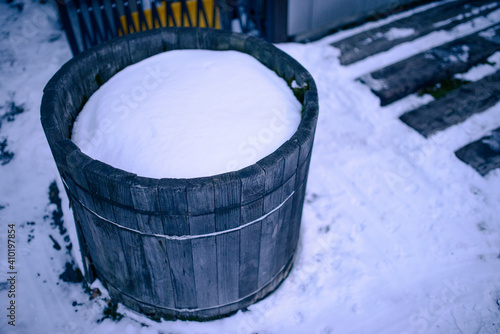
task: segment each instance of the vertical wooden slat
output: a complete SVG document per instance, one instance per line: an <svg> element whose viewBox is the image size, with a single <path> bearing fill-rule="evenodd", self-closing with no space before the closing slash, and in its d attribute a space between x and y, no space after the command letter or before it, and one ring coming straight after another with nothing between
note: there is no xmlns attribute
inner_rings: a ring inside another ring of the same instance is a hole
<svg viewBox="0 0 500 334"><path fill-rule="evenodd" d="M295 143L291 141L287 141L283 148L284 164L285 162L283 177L284 181L288 180L292 175L296 173L298 165L300 147Z"/></svg>
<svg viewBox="0 0 500 334"><path fill-rule="evenodd" d="M284 201L288 198L287 200L280 209L279 223L277 230L277 236L275 249L274 272L278 272L287 262L292 254L291 250L288 246L288 242L287 242L290 226L296 218L292 215L293 203L293 195L290 199L289 197L295 189L295 173L285 183L281 189L282 191L282 200Z"/></svg>
<svg viewBox="0 0 500 334"><path fill-rule="evenodd" d="M178 29L176 28L171 28L167 29L163 29L161 30L163 45L163 50L166 51L170 50L174 50L178 48L178 43L179 37L177 33Z"/></svg>
<svg viewBox="0 0 500 334"><path fill-rule="evenodd" d="M99 78L95 80L99 80L101 85L108 81L111 77L131 63L127 40L125 39L117 39L113 41L111 45L101 45L96 47L95 50L99 70L98 71ZM117 111L113 110L111 112L115 113ZM118 114L118 118L122 115Z"/></svg>
<svg viewBox="0 0 500 334"><path fill-rule="evenodd" d="M157 315L158 310L150 305L142 303L134 298L129 297L129 296L124 294L116 289L112 284L112 282L107 282L110 284L105 284L108 290L113 301L125 304L128 307L137 312L145 314L152 317L157 320L159 320L159 317Z"/></svg>
<svg viewBox="0 0 500 334"><path fill-rule="evenodd" d="M218 294L219 295L218 302L220 305L225 304L238 299L239 289L239 272L240 234L238 230L234 232L222 234L216 237L217 251ZM216 231L225 231L239 226L241 213L241 181L237 173L229 173L214 177L215 204L216 222Z"/></svg>
<svg viewBox="0 0 500 334"><path fill-rule="evenodd" d="M74 214L74 219L77 236L80 250L81 250L82 261L84 268L84 273L87 284L91 284L96 278L95 273L92 267L93 263L92 257L89 250L89 244L86 240L81 224L81 220L77 214ZM75 209L73 205L73 212ZM86 223L86 221L83 222Z"/></svg>
<svg viewBox="0 0 500 334"><path fill-rule="evenodd" d="M274 275L274 256L276 244L276 240L279 221L279 210L266 217L262 222L262 228L260 238L261 239L260 244L259 267L258 274L258 284L259 288L265 285Z"/></svg>
<svg viewBox="0 0 500 334"><path fill-rule="evenodd" d="M152 30L150 31L144 32L140 35L134 35L127 36L128 40L129 47L131 60L132 63L135 63L157 54L163 52L163 47L162 34L160 30Z"/></svg>
<svg viewBox="0 0 500 334"><path fill-rule="evenodd" d="M191 241L193 255L193 262L195 277L196 288L197 306L201 308L205 307L216 306L218 301L217 280L217 250L215 242L215 237L196 238Z"/></svg>
<svg viewBox="0 0 500 334"><path fill-rule="evenodd" d="M196 284L197 302L198 307L205 307L217 305L218 296L216 286L217 288L217 263L215 237L193 239L191 242L193 254L193 264ZM190 235L200 235L215 232L214 195L214 185L211 178L200 178L187 181L187 198L189 215Z"/></svg>
<svg viewBox="0 0 500 334"><path fill-rule="evenodd" d="M244 228L240 232L240 260L239 275L240 279L239 286L239 298L242 298L257 290L258 284L258 275L261 234L262 222L258 222ZM261 217L264 213L265 175L265 171L258 165L252 165L237 172L241 182L241 224L245 224L253 221Z"/></svg>
<svg viewBox="0 0 500 334"><path fill-rule="evenodd" d="M279 211L276 211L262 221L261 242L260 250L259 271L259 288L268 283L274 275L275 259L275 252L278 227L280 222ZM258 165L262 167L265 172L265 188L266 194L264 198L264 213L269 213L280 205L282 201L282 191L279 186L283 183L283 177L285 164L285 160L281 157L277 158L273 155L266 158L258 162Z"/></svg>
<svg viewBox="0 0 500 334"><path fill-rule="evenodd" d="M260 252L261 222L259 222L244 228L240 232L240 248L239 289L239 298L245 297L256 291L258 288L258 276Z"/></svg>
<svg viewBox="0 0 500 334"><path fill-rule="evenodd" d="M63 126L59 124L65 120L60 120L60 115L65 113L62 109L64 108L60 102L59 94L58 91L54 89L46 90L42 99L41 108L41 121L43 128L45 134L49 142L57 143L57 142L62 140L66 137L63 130ZM53 145L51 145L51 150L54 151ZM67 131L69 132L69 128Z"/></svg>
<svg viewBox="0 0 500 334"><path fill-rule="evenodd" d="M145 261L144 266L148 269L152 282L152 288L148 293L153 296L153 303L158 306L171 307L175 307L170 268L166 246L166 240L158 237L142 236L142 240L144 248ZM134 206L137 211L136 215L139 230L146 233L151 234L163 235L164 233L162 218L159 214L160 210L160 206L158 192L158 180L138 177L135 181L130 189ZM141 212L151 212L156 214L147 214Z"/></svg>
<svg viewBox="0 0 500 334"><path fill-rule="evenodd" d="M95 161L86 166L86 177L91 189L89 189L94 195L94 203L97 214L119 225L124 226L133 230L138 230L137 220L134 213L130 210L114 203L128 205L131 209L133 204L130 192L130 183L129 179L133 177L133 174L122 172L100 162ZM99 220L103 228L106 227L116 230L114 242L118 244L117 240L121 241L122 252L127 266L131 277L140 277L140 279L129 279L127 283L127 289L131 295L140 299L144 297L146 302L151 302L151 295L146 292L151 290L152 282L148 271L144 266L145 256L140 235L123 228L117 228L113 225Z"/></svg>
<svg viewBox="0 0 500 334"><path fill-rule="evenodd" d="M290 226L296 218L292 214L293 198L287 199L295 189L296 183L295 173L297 172L297 168L299 157L300 147L295 143L291 141L287 141L278 151L284 160L283 173L283 186L279 188L281 192L280 200L280 204L285 201L279 211L279 216L276 228L276 242L274 248L273 272L276 273L286 264L292 254L287 241ZM269 202L277 201L278 197L276 194L274 199Z"/></svg>
<svg viewBox="0 0 500 334"><path fill-rule="evenodd" d="M128 293L132 292L131 280L132 276L128 268L127 263L118 228L102 220L83 208L82 211L87 223L82 226L90 234L92 239L95 244L95 249L89 249L94 259L98 259L95 264L98 272L104 275L105 279L113 283L122 290Z"/></svg>
<svg viewBox="0 0 500 334"><path fill-rule="evenodd" d="M195 277L193 265L193 253L191 244L191 240L169 240L166 244L169 263L170 263L172 282L176 308L197 308L197 299L195 285Z"/></svg>
<svg viewBox="0 0 500 334"><path fill-rule="evenodd" d="M175 307L182 308L196 307L196 297L193 262L192 249L190 240L167 240L165 241L170 268ZM189 222L187 218L188 210L186 185L183 180L167 179L161 179L158 183L158 187L159 203L162 214L162 218L164 229L164 234L169 235L189 235Z"/></svg>
<svg viewBox="0 0 500 334"><path fill-rule="evenodd" d="M164 227L164 233L167 235L186 235L190 234L188 218L187 197L186 185L182 180L166 179L161 179L158 184L158 192L160 208Z"/></svg>

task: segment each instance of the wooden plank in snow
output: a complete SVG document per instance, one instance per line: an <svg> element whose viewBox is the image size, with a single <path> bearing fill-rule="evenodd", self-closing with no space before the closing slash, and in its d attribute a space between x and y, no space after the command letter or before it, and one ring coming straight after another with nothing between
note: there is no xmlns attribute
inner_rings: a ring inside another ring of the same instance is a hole
<svg viewBox="0 0 500 334"><path fill-rule="evenodd" d="M381 52L386 51L400 44L411 41L437 30L450 30L460 24L474 19L478 17L487 15L494 10L498 9L500 5L497 1L489 0L480 0L472 2L468 0L459 0L461 1L449 2L392 22L388 24L365 31L359 33L331 44L340 50L341 54L339 58L342 65L349 65L356 62Z"/></svg>
<svg viewBox="0 0 500 334"><path fill-rule="evenodd" d="M479 173L484 176L494 169L500 168L500 127L491 132L491 134L465 146L457 151L455 153L458 158L475 169Z"/></svg>
<svg viewBox="0 0 500 334"><path fill-rule="evenodd" d="M442 98L434 101L402 115L400 119L405 123L426 137L451 126L462 122L472 115L484 111L493 106L500 100L500 71L499 71L476 82L467 84L449 93Z"/></svg>
<svg viewBox="0 0 500 334"><path fill-rule="evenodd" d="M475 33L421 53L361 77L358 79L369 86L374 94L380 98L381 105L385 106L421 89L438 83L457 73L465 72L475 65L484 61L495 52L500 51L500 25Z"/></svg>

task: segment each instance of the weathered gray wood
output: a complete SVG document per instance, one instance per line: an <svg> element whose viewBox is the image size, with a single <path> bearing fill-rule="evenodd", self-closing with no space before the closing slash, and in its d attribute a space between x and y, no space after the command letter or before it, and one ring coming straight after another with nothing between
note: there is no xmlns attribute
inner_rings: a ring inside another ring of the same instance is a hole
<svg viewBox="0 0 500 334"><path fill-rule="evenodd" d="M283 270L278 273L274 278L272 281L268 282L268 284L254 295L253 299L256 301L263 299L265 297L273 291L277 289L278 287L288 275L290 273L292 266L294 257L292 257L287 264Z"/></svg>
<svg viewBox="0 0 500 334"><path fill-rule="evenodd" d="M94 194L94 203L97 214L119 225L127 227L133 230L138 230L136 215L131 209L133 208L133 203L130 191L130 179L135 176L129 173L114 169L98 161L94 161L86 166L86 173L87 181L90 187L90 191ZM117 243L118 237L121 242L122 252L125 257L125 261L130 275L138 275L142 280L130 280L127 284L127 290L129 294L137 298L143 298L147 302L151 302L153 295L148 292L152 289L152 281L148 269L144 266L145 256L141 236L137 233L121 228L117 229L109 223L102 222L102 225L107 224L116 229L117 233L113 242ZM122 289L121 285L116 288Z"/></svg>
<svg viewBox="0 0 500 334"><path fill-rule="evenodd" d="M278 272L286 263L289 259L292 253L291 249L288 246L287 240L289 232L289 226L294 219L292 215L293 197L289 197L295 189L295 174L286 181L281 189L282 191L282 201L286 201L279 210L279 219L277 229L277 235L274 258L274 272Z"/></svg>
<svg viewBox="0 0 500 334"><path fill-rule="evenodd" d="M218 296L218 304L222 305L238 299L239 285L239 273L240 235L239 231L223 234L216 237L217 252ZM229 173L213 177L214 187L216 231L225 231L239 226L241 218L241 181L238 173Z"/></svg>
<svg viewBox="0 0 500 334"><path fill-rule="evenodd" d="M275 255L276 243L279 221L279 211L276 211L262 220L261 238L260 248L258 284L259 288L267 284L275 274ZM283 184L283 178L285 166L285 160L281 157L275 154L265 158L257 163L264 169L266 174L265 181L265 186L266 194L264 198L264 211L266 214L278 208L282 201L282 190L280 186Z"/></svg>
<svg viewBox="0 0 500 334"><path fill-rule="evenodd" d="M131 60L132 63L136 63L140 61L164 51L164 48L161 30L155 29L144 32L140 35L132 34L126 36L128 42Z"/></svg>
<svg viewBox="0 0 500 334"><path fill-rule="evenodd" d="M297 170L300 150L300 147L295 142L289 141L283 146L284 154L284 161L283 180L286 181L295 174Z"/></svg>
<svg viewBox="0 0 500 334"><path fill-rule="evenodd" d="M450 30L460 24L474 19L478 17L487 15L494 10L499 9L495 0L476 0L472 2L468 0L461 0L453 2L446 3L419 13L394 21L388 24L365 31L359 33L331 44L331 45L341 50L340 61L342 65L349 65L363 59L381 52L386 51L400 44L411 41L437 30ZM386 35L392 29L413 29L414 32L404 37L396 38L387 38ZM453 19L460 15L463 15L463 19ZM448 22L438 26L435 23ZM462 14L471 14L466 17Z"/></svg>
<svg viewBox="0 0 500 334"><path fill-rule="evenodd" d="M129 46L128 45L128 40L125 38L115 39L112 43L111 41L110 49L112 49L113 57L116 59L113 61L115 64L117 72L128 66L132 63Z"/></svg>
<svg viewBox="0 0 500 334"><path fill-rule="evenodd" d="M262 42L262 40L256 37L250 36L245 42L245 52L258 60L267 67L272 68L276 67L276 61L274 49L271 44L270 46L268 43Z"/></svg>
<svg viewBox="0 0 500 334"><path fill-rule="evenodd" d="M241 180L241 201L242 205L250 203L258 199L261 199L265 192L265 172L260 166L255 164L245 168L237 172Z"/></svg>
<svg viewBox="0 0 500 334"><path fill-rule="evenodd" d="M179 38L178 33L178 29L176 28L171 28L169 29L161 29L162 38L164 50L166 51L178 49L178 42Z"/></svg>
<svg viewBox="0 0 500 334"><path fill-rule="evenodd" d="M484 176L494 169L500 168L500 127L491 132L491 134L465 146L457 151L455 153L458 158L475 169L480 174Z"/></svg>
<svg viewBox="0 0 500 334"><path fill-rule="evenodd" d="M178 48L181 49L198 49L198 37L196 33L195 34L196 29L190 28L185 28L183 29L179 29L178 32Z"/></svg>
<svg viewBox="0 0 500 334"><path fill-rule="evenodd" d="M63 87L54 87L54 90L46 90L43 96L48 95L50 98L53 92L54 94L54 100L49 102L49 101L44 102L42 99L42 111L47 102L48 102L49 108L44 114L45 114L42 120L45 118L54 118L57 122L56 124L52 123L51 125L57 125L60 134L61 132L64 138L68 138L71 132L71 127L76 117L76 112L72 108L68 108L67 105L73 103L73 98L68 98L64 95L71 93L74 89L70 89L65 93Z"/></svg>
<svg viewBox="0 0 500 334"><path fill-rule="evenodd" d="M313 139L314 135L318 118L319 103L317 98L317 88L314 81L309 81L308 87L310 88L305 92L304 97L304 110L302 120L300 124L301 129L308 129L312 134Z"/></svg>
<svg viewBox="0 0 500 334"><path fill-rule="evenodd" d="M289 83L293 80L295 76L294 69L291 64L290 60L285 53L275 53L274 57L274 61L275 65L276 65L275 70L279 76Z"/></svg>
<svg viewBox="0 0 500 334"><path fill-rule="evenodd" d="M130 190L131 199L133 203L133 207L136 211L136 216L139 230L147 233L158 234L163 234L163 224L160 213L160 204L158 192L158 180L149 178L137 177L131 181Z"/></svg>
<svg viewBox="0 0 500 334"><path fill-rule="evenodd" d="M95 51L98 63L101 65L98 72L98 77L96 77L96 82L101 85L108 81L111 77L131 63L128 47L127 39L116 39L108 44L102 44L95 47Z"/></svg>
<svg viewBox="0 0 500 334"><path fill-rule="evenodd" d="M74 61L79 63L79 67L78 76L80 81L79 83L84 99L80 105L78 113L83 106L83 103L99 88L99 84L97 83L96 78L98 74L99 65L97 57L94 50L90 49L88 53L82 53L76 56ZM76 99L72 99L73 103Z"/></svg>
<svg viewBox="0 0 500 334"><path fill-rule="evenodd" d="M361 77L358 79L370 87L373 93L379 97L382 107L400 99L425 87L433 85L457 73L465 72L473 66L484 61L494 53L500 50L500 26L473 34L442 45ZM486 38L485 31L491 31L491 37Z"/></svg>
<svg viewBox="0 0 500 334"><path fill-rule="evenodd" d="M193 264L192 249L190 240L179 241L173 240L166 242L168 261L170 266L171 278L175 307L180 308L184 308L197 307ZM160 210L166 214L162 214L162 218L164 229L164 234L169 235L190 235L190 229L188 217L188 208L186 184L183 180L165 179L161 179L158 183L158 191Z"/></svg>
<svg viewBox="0 0 500 334"><path fill-rule="evenodd" d="M188 208L189 215L200 215L213 213L215 208L214 199L214 186L212 178L206 177L208 178L201 178L185 180L188 184L186 190L187 194L187 198ZM191 224L191 228L193 227Z"/></svg>
<svg viewBox="0 0 500 334"><path fill-rule="evenodd" d="M239 291L239 278L240 256L240 230L216 236L217 256L217 272L218 278L217 282L218 286L218 304L223 305L229 303L238 299Z"/></svg>
<svg viewBox="0 0 500 334"><path fill-rule="evenodd" d="M153 296L152 301L154 305L166 307L175 307L173 290L169 263L166 246L166 241L156 237L142 236L145 260L143 265L147 268L152 281L151 290L146 293ZM160 212L160 208L158 192L158 180L138 177L135 181L130 189L135 210L150 212ZM161 215L157 214L152 214L136 213L139 231L152 234L163 235L164 231Z"/></svg>
<svg viewBox="0 0 500 334"><path fill-rule="evenodd" d="M240 279L239 284L239 298L243 298L251 294L257 290L258 286L258 278L259 266L261 233L262 223L259 222L244 228L240 232L240 262L239 275Z"/></svg>
<svg viewBox="0 0 500 334"><path fill-rule="evenodd" d="M60 102L59 95L56 90L47 90L44 94L42 98L41 107L41 121L46 137L51 139L54 143L62 140L69 135L69 129L64 132L61 127L66 123L61 123L58 118L65 113Z"/></svg>
<svg viewBox="0 0 500 334"><path fill-rule="evenodd" d="M314 134L311 130L305 129L299 133L295 134L293 141L300 147L298 165L299 167L304 165L310 155L313 146Z"/></svg>
<svg viewBox="0 0 500 334"><path fill-rule="evenodd" d="M159 320L156 309L149 305L142 303L138 300L127 295L118 290L113 286L111 282L103 282L105 286L108 290L110 294L111 298L114 302L119 302L129 307L133 310L137 312L146 314L156 320Z"/></svg>
<svg viewBox="0 0 500 334"><path fill-rule="evenodd" d="M201 47L212 50L229 50L229 37L230 35L223 31L217 30L201 29L199 32L199 37L201 41Z"/></svg>
<svg viewBox="0 0 500 334"><path fill-rule="evenodd" d="M121 172L99 161L95 160L85 166L85 175L89 189L93 196L96 212L103 217L124 226L132 227L138 227L134 216L133 222L125 221L124 224L116 221L114 207L113 203L121 203L118 201L113 201L112 197L127 199L131 196L124 193L130 191L118 182L123 179L132 177L135 175L125 172L121 173ZM119 173L117 179L113 178L114 174Z"/></svg>
<svg viewBox="0 0 500 334"><path fill-rule="evenodd" d="M190 229L190 235L201 235L210 233L215 232L215 214L213 213L197 216L190 216L188 217Z"/></svg>
<svg viewBox="0 0 500 334"><path fill-rule="evenodd" d="M185 308L197 308L197 292L195 289L195 277L193 265L193 255L191 243L191 240L170 240L166 244L171 273L175 304L176 308L182 309Z"/></svg>
<svg viewBox="0 0 500 334"><path fill-rule="evenodd" d="M94 240L92 230L89 223L89 213L82 207L80 203L76 202L73 205L75 219L82 223L80 225L85 238L88 245L89 256L90 262L93 267L93 271L98 270L98 276L107 274L106 270L107 262L110 259L105 256L104 252L100 251L100 239ZM112 275L107 279L113 279Z"/></svg>
<svg viewBox="0 0 500 334"><path fill-rule="evenodd" d="M60 96L63 108L53 111L56 115L58 120L62 120L66 123L60 123L61 130L65 133L65 137L68 138L70 134L65 129L70 127L76 116L85 102L89 97L84 90L83 86L79 84L81 81L79 66L75 65L79 58L73 58L61 68L47 84L43 91L47 92L51 90L57 91Z"/></svg>
<svg viewBox="0 0 500 334"><path fill-rule="evenodd" d="M187 215L162 215L162 219L165 233L167 235L171 235L175 236L176 235L181 236L190 235L190 230L189 219Z"/></svg>
<svg viewBox="0 0 500 334"><path fill-rule="evenodd" d="M283 184L283 178L285 165L285 161L283 157L278 154L273 154L261 160L257 163L265 172L265 189L266 193L270 193L278 187Z"/></svg>
<svg viewBox="0 0 500 334"><path fill-rule="evenodd" d="M171 266L167 251L167 241L156 237L143 236L142 240L144 248L145 261L143 265L148 269L152 282L151 290L147 293L153 296L152 301L154 305L171 308L175 307L174 293L171 275Z"/></svg>
<svg viewBox="0 0 500 334"><path fill-rule="evenodd" d="M232 50L243 52L245 52L245 48L246 40L251 36L233 33L229 33L229 49Z"/></svg>
<svg viewBox="0 0 500 334"><path fill-rule="evenodd" d="M127 265L127 259L123 250L122 241L120 237L120 231L115 226L103 221L88 211L82 208L82 212L85 218L86 224L82 225L85 234L90 234L90 238L86 239L92 239L95 245L89 249L97 269L100 274L107 280L113 283L122 290L128 292L133 291L131 284L131 274Z"/></svg>
<svg viewBox="0 0 500 334"><path fill-rule="evenodd" d="M89 251L89 245L85 238L81 225L81 221L79 217L75 213L74 217L75 227L78 240L78 243L80 247L81 253L81 257L84 269L84 275L86 282L93 282L97 278L93 269L93 263L92 258Z"/></svg>
<svg viewBox="0 0 500 334"><path fill-rule="evenodd" d="M275 257L276 243L279 219L279 211L275 211L263 220L262 221L262 228L260 238L260 249L259 262L258 287L260 288L267 284L276 273L274 271L275 267L274 263ZM279 191L279 192L281 196L281 191Z"/></svg>
<svg viewBox="0 0 500 334"><path fill-rule="evenodd" d="M497 72L478 81L463 86L449 93L444 97L402 115L400 119L405 123L426 137L451 126L462 122L472 115L478 113L482 112L495 105L500 99L500 71Z"/></svg>
<svg viewBox="0 0 500 334"><path fill-rule="evenodd" d="M288 246L287 245L288 252L293 254L295 252L299 238L301 221L302 216L303 204L305 198L306 190L306 184L307 180L305 179L299 184L293 197L291 200L293 200L292 209L292 216L295 218L290 222L289 227L287 242Z"/></svg>
<svg viewBox="0 0 500 334"><path fill-rule="evenodd" d="M87 180L84 173L85 166L93 161L87 156L83 154L79 151L73 151L66 156L66 163L70 172L68 176L64 176L65 181L67 182L73 195L86 206L89 210L95 211L95 207L94 205L93 198L88 189L89 187Z"/></svg>
<svg viewBox="0 0 500 334"><path fill-rule="evenodd" d="M309 166L309 161L306 160L298 169L296 174L296 178L295 187L296 189L300 187L302 184L307 182L307 178ZM310 160L310 155L308 157Z"/></svg>
<svg viewBox="0 0 500 334"><path fill-rule="evenodd" d="M242 183L240 178L238 174L234 172L217 175L212 178L214 187L214 201L215 209L219 209L239 207L241 203L241 193Z"/></svg>
<svg viewBox="0 0 500 334"><path fill-rule="evenodd" d="M161 211L168 215L187 215L188 213L186 184L183 180L171 179L161 179L158 183L158 192Z"/></svg>
<svg viewBox="0 0 500 334"><path fill-rule="evenodd" d="M196 286L198 307L205 307L217 305L218 298L217 284L217 263L216 240L213 236L208 238L203 238L193 239L191 243L193 255L193 264ZM214 184L212 178L200 178L188 180L187 193L190 231L191 235L200 235L215 232L215 213Z"/></svg>
<svg viewBox="0 0 500 334"><path fill-rule="evenodd" d="M119 229L119 240L121 240L122 252L125 258L125 262L128 268L129 276L129 281L127 285L128 293L134 297L148 303L152 303L156 300L153 287L156 283L152 281L151 275L148 267L144 265L146 258L143 245L143 237L136 233L123 229ZM117 241L117 237L115 234L114 240L115 244Z"/></svg>
<svg viewBox="0 0 500 334"><path fill-rule="evenodd" d="M197 306L201 308L219 305L218 304L217 273L217 248L215 242L215 237L208 237L204 238L198 238L191 241L193 256L193 263L196 287Z"/></svg>

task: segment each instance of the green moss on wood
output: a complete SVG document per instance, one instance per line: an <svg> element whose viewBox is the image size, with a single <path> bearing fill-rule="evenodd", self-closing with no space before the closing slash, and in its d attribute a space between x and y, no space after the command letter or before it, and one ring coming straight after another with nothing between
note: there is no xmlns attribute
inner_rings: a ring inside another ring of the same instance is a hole
<svg viewBox="0 0 500 334"><path fill-rule="evenodd" d="M423 88L418 91L418 95L421 96L427 94L429 94L435 98L436 100L442 98L450 92L455 90L471 82L470 81L456 78L448 78L432 86L427 87Z"/></svg>

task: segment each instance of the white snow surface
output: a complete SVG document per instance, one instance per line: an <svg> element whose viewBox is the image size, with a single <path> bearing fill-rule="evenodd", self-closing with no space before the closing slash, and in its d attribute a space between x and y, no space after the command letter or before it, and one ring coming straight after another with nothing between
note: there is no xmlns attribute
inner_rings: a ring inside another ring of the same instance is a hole
<svg viewBox="0 0 500 334"><path fill-rule="evenodd" d="M118 168L146 177L161 178L188 178L208 176L238 170L254 163L272 153L296 132L301 118L301 105L283 79L249 55L235 51L175 50L159 54L127 67L115 75L92 95L76 119L73 130L72 140L89 156Z"/></svg>
<svg viewBox="0 0 500 334"><path fill-rule="evenodd" d="M387 40L391 40L390 41L407 37L415 33L415 30L411 28L392 28L384 34Z"/></svg>
<svg viewBox="0 0 500 334"><path fill-rule="evenodd" d="M65 262L79 259L78 248L67 251L53 249L50 234L63 245L62 236L49 224L52 205L48 205L48 186L55 179L63 189L39 121L39 107L44 85L63 63L70 58L69 46L56 22L53 5L27 1L22 12L8 4L0 3L0 78L0 98L2 103L13 100L26 109L11 122L2 121L0 140L8 139L7 149L16 154L11 162L0 167L0 220L3 230L0 234L0 282L7 280L7 224L16 224L17 313L16 328L7 324L7 284L0 283L0 302L3 311L0 322L0 333L137 334L196 333L218 334L229 333L343 333L481 333L500 333L500 171L496 170L483 177L455 157L455 150L500 126L500 104L426 139L397 119L401 114L429 101L429 97L411 96L383 108L368 87L355 80L361 74L370 72L374 65L382 66L416 52L410 48L396 48L348 67L339 65L338 52L323 41L303 45L290 43L279 46L303 64L313 74L319 90L320 113L313 151L296 262L289 276L273 295L230 317L210 322L163 321L155 322L120 305L118 311L126 316L118 322L103 318L106 294L91 300L80 284L62 282L59 278ZM61 193L65 225L75 246L74 226L66 195ZM419 49L428 49L433 42L428 36L410 44ZM459 35L476 30L477 26L463 25ZM338 39L349 31L328 38ZM362 32L370 24L355 29Z"/></svg>
<svg viewBox="0 0 500 334"><path fill-rule="evenodd" d="M472 68L466 73L461 74L461 73L455 75L454 77L465 80L472 81L477 81L483 78L488 75L495 73L496 71L500 69L500 52L496 52L486 60L489 63L485 63L477 65Z"/></svg>

